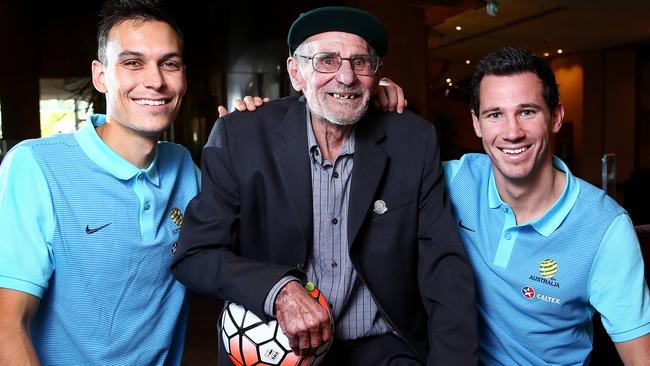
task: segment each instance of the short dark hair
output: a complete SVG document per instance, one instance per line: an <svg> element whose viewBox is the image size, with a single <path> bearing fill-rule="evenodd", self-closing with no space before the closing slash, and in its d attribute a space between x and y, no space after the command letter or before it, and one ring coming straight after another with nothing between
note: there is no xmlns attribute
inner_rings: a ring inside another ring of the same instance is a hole
<svg viewBox="0 0 650 366"><path fill-rule="evenodd" d="M100 20L98 24L97 38L98 44L98 51L97 56L102 63L106 63L106 49L109 33L112 28L126 21L134 20L143 22L150 21L159 21L167 23L175 32L182 46L183 43L183 36L179 27L173 18L168 12L163 2L159 0L108 0L104 4L99 14Z"/></svg>
<svg viewBox="0 0 650 366"><path fill-rule="evenodd" d="M506 76L520 74L527 72L531 72L537 75L542 81L542 93L549 111L553 112L559 104L559 93L556 79L553 71L547 62L539 57L532 54L529 50L509 47L505 47L496 51L491 52L478 62L470 84L470 107L477 116L480 112L480 99L479 94L481 81L485 75Z"/></svg>

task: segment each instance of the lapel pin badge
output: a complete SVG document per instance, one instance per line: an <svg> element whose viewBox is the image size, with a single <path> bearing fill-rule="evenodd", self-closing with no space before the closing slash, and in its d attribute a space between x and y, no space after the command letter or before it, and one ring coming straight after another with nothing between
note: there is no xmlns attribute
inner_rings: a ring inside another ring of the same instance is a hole
<svg viewBox="0 0 650 366"><path fill-rule="evenodd" d="M373 211L378 214L384 214L388 209L385 202L382 200L378 200L374 202L374 204Z"/></svg>

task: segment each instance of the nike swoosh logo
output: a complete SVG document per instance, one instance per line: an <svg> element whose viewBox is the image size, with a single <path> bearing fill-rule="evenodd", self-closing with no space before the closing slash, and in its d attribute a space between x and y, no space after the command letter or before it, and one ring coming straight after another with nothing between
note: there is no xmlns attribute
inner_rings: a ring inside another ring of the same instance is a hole
<svg viewBox="0 0 650 366"><path fill-rule="evenodd" d="M86 234L93 234L106 227L110 225L112 223L109 223L95 228L91 228L87 225L85 229Z"/></svg>
<svg viewBox="0 0 650 366"><path fill-rule="evenodd" d="M461 219L458 223L461 228L474 232L476 231L472 229L463 225L462 221Z"/></svg>

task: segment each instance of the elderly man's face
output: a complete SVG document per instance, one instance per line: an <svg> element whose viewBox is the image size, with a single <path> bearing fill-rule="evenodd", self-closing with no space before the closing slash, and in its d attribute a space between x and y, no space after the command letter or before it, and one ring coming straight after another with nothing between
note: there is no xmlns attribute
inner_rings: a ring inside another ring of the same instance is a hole
<svg viewBox="0 0 650 366"><path fill-rule="evenodd" d="M366 113L372 93L376 83L376 77L359 75L355 74L349 61L344 60L338 71L331 73L323 73L315 71L312 67L310 60L299 57L290 57L287 62L288 69L294 89L303 92L313 117L319 117L337 125L350 125L355 123ZM313 36L304 41L297 53L304 56L311 57L317 53L326 52L336 53L343 58L348 58L354 55L366 55L370 53L369 45L364 39L354 34L339 32L325 32Z"/></svg>

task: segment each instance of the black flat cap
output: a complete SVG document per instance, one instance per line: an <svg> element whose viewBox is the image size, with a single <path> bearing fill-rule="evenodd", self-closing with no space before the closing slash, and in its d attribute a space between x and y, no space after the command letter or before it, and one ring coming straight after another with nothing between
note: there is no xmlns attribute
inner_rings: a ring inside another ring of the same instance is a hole
<svg viewBox="0 0 650 366"><path fill-rule="evenodd" d="M365 11L356 8L346 7L321 7L302 14L296 19L290 28L287 41L289 46L290 53L293 54L296 48L305 40L311 36L320 33L331 31L337 31L355 34L366 40L374 49L379 56L384 56L388 48L388 37L383 23L375 16Z"/></svg>

